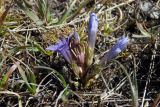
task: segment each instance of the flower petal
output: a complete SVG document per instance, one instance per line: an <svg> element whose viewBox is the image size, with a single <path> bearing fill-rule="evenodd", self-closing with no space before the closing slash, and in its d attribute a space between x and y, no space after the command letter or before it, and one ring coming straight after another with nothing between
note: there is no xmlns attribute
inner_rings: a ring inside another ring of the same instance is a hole
<svg viewBox="0 0 160 107"><path fill-rule="evenodd" d="M101 64L105 63L105 62L110 60L115 57L127 47L129 40L129 38L124 36L122 36L117 42L109 51L110 52L105 53L105 54L102 59L101 59L99 63Z"/></svg>
<svg viewBox="0 0 160 107"><path fill-rule="evenodd" d="M96 34L98 30L98 19L95 13L91 13L90 16L88 30L89 30L88 33L88 44L91 49L94 49L96 40Z"/></svg>
<svg viewBox="0 0 160 107"><path fill-rule="evenodd" d="M55 51L59 53L70 63L71 63L72 59L71 53L69 47L69 37L67 38L62 38L59 42L58 40L57 44L49 46L50 47L46 48L48 50Z"/></svg>

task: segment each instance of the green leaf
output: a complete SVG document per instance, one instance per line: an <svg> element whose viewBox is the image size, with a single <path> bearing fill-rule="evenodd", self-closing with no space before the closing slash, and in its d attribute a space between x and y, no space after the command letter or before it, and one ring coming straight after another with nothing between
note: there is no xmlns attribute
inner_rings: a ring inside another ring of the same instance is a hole
<svg viewBox="0 0 160 107"><path fill-rule="evenodd" d="M21 0L22 1L15 0L15 1L17 4L27 15L29 17L38 25L41 26L39 25L43 25L43 23L36 14L27 4L27 3Z"/></svg>
<svg viewBox="0 0 160 107"><path fill-rule="evenodd" d="M19 72L22 78L25 82L27 86L29 91L33 94L37 93L36 92L36 88L32 87L32 84L31 86L29 82L30 78L34 79L33 78L28 76L28 78L25 72L20 65L17 65ZM34 81L33 81L31 82L36 82ZM33 75L32 74L32 76L33 76Z"/></svg>
<svg viewBox="0 0 160 107"><path fill-rule="evenodd" d="M61 82L64 87L67 87L67 84L63 76L64 75L62 75L57 71L49 67L43 66L35 66L35 68L42 69L44 69L52 71L55 77Z"/></svg>

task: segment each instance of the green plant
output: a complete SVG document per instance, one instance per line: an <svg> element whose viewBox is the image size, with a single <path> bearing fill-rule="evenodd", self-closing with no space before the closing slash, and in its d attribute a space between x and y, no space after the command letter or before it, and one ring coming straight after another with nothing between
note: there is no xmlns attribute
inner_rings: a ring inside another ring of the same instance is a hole
<svg viewBox="0 0 160 107"><path fill-rule="evenodd" d="M22 63L20 64L23 64L27 69L26 68L25 70L23 66L19 64L15 63L18 69L19 73L24 81L29 91L30 92L34 95L36 92L36 87L37 89L36 82L36 78L34 74L30 68L21 61L20 60L18 61ZM15 62L13 58L12 60Z"/></svg>
<svg viewBox="0 0 160 107"><path fill-rule="evenodd" d="M61 38L61 40L57 42L57 44L49 46L47 49L48 50L56 51L57 52L62 55L69 64L73 72L80 82L84 87L89 85L92 80L92 79L96 77L103 68L104 63L108 62L109 61L116 56L125 49L129 41L129 38L124 36L121 37L117 42L109 51L110 52L105 53L103 57L98 60L93 61L94 55L94 51L96 39L96 34L98 30L98 19L95 13L91 13L90 16L88 28L88 40L86 41L80 41L80 38L77 32L74 32L69 35L69 37L65 38Z"/></svg>
<svg viewBox="0 0 160 107"><path fill-rule="evenodd" d="M7 73L2 75L0 79L0 90L6 90L8 87L8 81L13 72L17 69L17 65L21 64L19 63L21 62L15 62L10 68L7 72Z"/></svg>
<svg viewBox="0 0 160 107"><path fill-rule="evenodd" d="M27 16L31 19L39 26L43 25L47 25L58 22L56 20L58 19L54 18L53 17L53 16L50 11L49 9L48 0L34 0L34 2L36 5L36 9L34 9L32 8L32 4L26 0L14 0L17 5L24 11Z"/></svg>

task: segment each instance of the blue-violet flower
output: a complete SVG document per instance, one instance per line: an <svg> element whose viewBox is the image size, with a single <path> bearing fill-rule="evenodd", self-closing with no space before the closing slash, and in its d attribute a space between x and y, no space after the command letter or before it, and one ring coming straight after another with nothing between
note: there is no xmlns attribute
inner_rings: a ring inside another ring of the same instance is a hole
<svg viewBox="0 0 160 107"><path fill-rule="evenodd" d="M110 52L105 53L103 57L102 58L99 63L102 64L106 62L106 61L110 61L111 59L115 57L126 48L129 41L129 38L124 36L123 36L120 38L119 39L115 45L108 51Z"/></svg>
<svg viewBox="0 0 160 107"><path fill-rule="evenodd" d="M98 19L95 13L91 13L90 15L88 29L88 44L91 49L94 50L96 39L96 34L98 30Z"/></svg>
<svg viewBox="0 0 160 107"><path fill-rule="evenodd" d="M62 55L65 59L65 60L71 64L73 60L71 51L69 45L70 47L70 43L73 38L74 40L74 44L78 44L80 42L80 38L77 32L75 32L71 33L67 38L61 38L60 41L59 41L54 45L52 45L45 49L53 51L55 51Z"/></svg>
<svg viewBox="0 0 160 107"><path fill-rule="evenodd" d="M49 46L50 47L46 48L48 50L55 51L59 53L70 63L71 63L72 59L71 53L69 47L69 42L70 36L67 38L61 38L60 42L59 40L57 44Z"/></svg>

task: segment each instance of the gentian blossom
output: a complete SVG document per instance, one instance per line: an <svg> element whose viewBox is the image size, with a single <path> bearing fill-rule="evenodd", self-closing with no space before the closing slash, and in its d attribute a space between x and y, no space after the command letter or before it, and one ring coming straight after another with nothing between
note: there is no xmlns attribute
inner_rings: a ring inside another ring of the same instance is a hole
<svg viewBox="0 0 160 107"><path fill-rule="evenodd" d="M79 77L84 85L86 85L87 81L88 81L94 77L96 73L100 72L102 70L100 69L105 62L109 61L113 58L115 57L126 48L129 41L129 38L124 36L122 36L112 48L106 53L104 55L100 60L99 63L93 63L94 53L94 49L96 40L96 36L98 29L98 19L95 13L91 13L90 15L88 29L88 42L80 41L80 38L77 32L74 32L70 34L67 38L62 38L54 45L49 46L47 49L48 50L55 51L62 55L65 59L70 65L75 75ZM89 71L91 68L92 67L95 72L91 73Z"/></svg>
<svg viewBox="0 0 160 107"><path fill-rule="evenodd" d="M115 57L127 47L129 40L129 38L124 36L123 36L120 38L119 39L115 45L108 51L110 52L105 53L105 54L102 58L99 63L102 64L106 62L106 61L110 61L111 59Z"/></svg>
<svg viewBox="0 0 160 107"><path fill-rule="evenodd" d="M98 19L95 13L91 13L90 15L88 29L88 44L91 49L94 50L96 39L96 34L98 30Z"/></svg>
<svg viewBox="0 0 160 107"><path fill-rule="evenodd" d="M71 35L69 37L74 39L75 44L78 44L80 42L80 38L77 32L75 32L71 33Z"/></svg>
<svg viewBox="0 0 160 107"><path fill-rule="evenodd" d="M71 64L73 60L69 45L72 38L74 39L75 44L80 42L80 40L79 36L77 32L75 32L71 33L67 38L61 38L60 41L59 41L54 45L52 45L45 49L53 51L55 51L62 55L65 59L65 60Z"/></svg>
<svg viewBox="0 0 160 107"><path fill-rule="evenodd" d="M72 58L71 53L69 47L69 42L70 36L67 38L61 38L60 42L59 40L57 44L49 46L50 47L46 48L48 50L55 51L62 55L70 64L72 60Z"/></svg>

